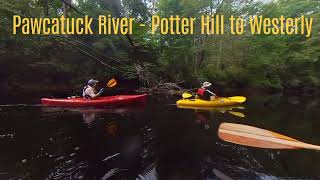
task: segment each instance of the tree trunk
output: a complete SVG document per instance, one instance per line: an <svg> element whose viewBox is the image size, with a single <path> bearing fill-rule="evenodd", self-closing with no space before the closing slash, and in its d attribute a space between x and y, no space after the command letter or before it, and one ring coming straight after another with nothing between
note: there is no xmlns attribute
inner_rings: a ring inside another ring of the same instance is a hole
<svg viewBox="0 0 320 180"><path fill-rule="evenodd" d="M219 42L219 57L217 63L217 69L220 69L220 65L222 60L222 41L220 37Z"/></svg>
<svg viewBox="0 0 320 180"><path fill-rule="evenodd" d="M47 17L49 15L48 10L48 0L43 0L43 12L45 17Z"/></svg>
<svg viewBox="0 0 320 180"><path fill-rule="evenodd" d="M71 5L71 0L62 0L62 5L64 16L66 19L68 16L67 12L68 13L69 6L67 5Z"/></svg>

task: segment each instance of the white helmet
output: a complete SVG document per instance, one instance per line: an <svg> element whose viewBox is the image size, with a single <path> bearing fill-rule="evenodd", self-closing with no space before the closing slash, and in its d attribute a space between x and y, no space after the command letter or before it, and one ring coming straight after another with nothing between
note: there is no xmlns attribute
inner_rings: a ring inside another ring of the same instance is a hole
<svg viewBox="0 0 320 180"><path fill-rule="evenodd" d="M211 86L213 84L209 82L204 82L202 86L202 88L206 88Z"/></svg>

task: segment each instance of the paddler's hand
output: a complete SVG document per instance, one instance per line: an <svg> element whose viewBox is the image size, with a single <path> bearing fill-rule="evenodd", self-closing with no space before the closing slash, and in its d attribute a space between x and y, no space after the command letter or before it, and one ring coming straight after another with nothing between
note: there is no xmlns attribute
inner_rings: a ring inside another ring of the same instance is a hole
<svg viewBox="0 0 320 180"><path fill-rule="evenodd" d="M101 88L100 92L99 90L99 94L102 94L104 92L104 88Z"/></svg>

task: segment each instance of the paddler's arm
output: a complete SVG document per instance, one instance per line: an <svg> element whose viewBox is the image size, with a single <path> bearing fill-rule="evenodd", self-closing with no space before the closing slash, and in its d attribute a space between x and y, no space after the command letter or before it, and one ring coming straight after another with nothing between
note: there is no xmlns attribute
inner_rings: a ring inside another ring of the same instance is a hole
<svg viewBox="0 0 320 180"><path fill-rule="evenodd" d="M99 92L99 93L96 94L94 98L98 97L104 92L104 88L101 88Z"/></svg>
<svg viewBox="0 0 320 180"><path fill-rule="evenodd" d="M100 92L92 96L90 96L92 100L93 99L98 97L102 94Z"/></svg>
<svg viewBox="0 0 320 180"><path fill-rule="evenodd" d="M212 96L216 96L216 94L207 89L206 91L212 95Z"/></svg>
<svg viewBox="0 0 320 180"><path fill-rule="evenodd" d="M92 88L91 92L89 89L89 92L85 93L89 96L90 96L91 100L92 99L99 97L104 91L104 88L102 88L99 93L95 94Z"/></svg>

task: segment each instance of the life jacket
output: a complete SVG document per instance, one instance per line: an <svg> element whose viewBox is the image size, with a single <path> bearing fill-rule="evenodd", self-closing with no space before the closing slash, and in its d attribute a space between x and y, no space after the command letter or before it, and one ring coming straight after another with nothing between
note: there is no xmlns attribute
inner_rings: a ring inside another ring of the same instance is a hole
<svg viewBox="0 0 320 180"><path fill-rule="evenodd" d="M82 94L85 99L89 99L91 97L89 96L85 93L86 90L89 86L88 85L83 88L83 93Z"/></svg>
<svg viewBox="0 0 320 180"><path fill-rule="evenodd" d="M206 90L207 89L199 88L197 91L197 95L204 96L204 94Z"/></svg>

